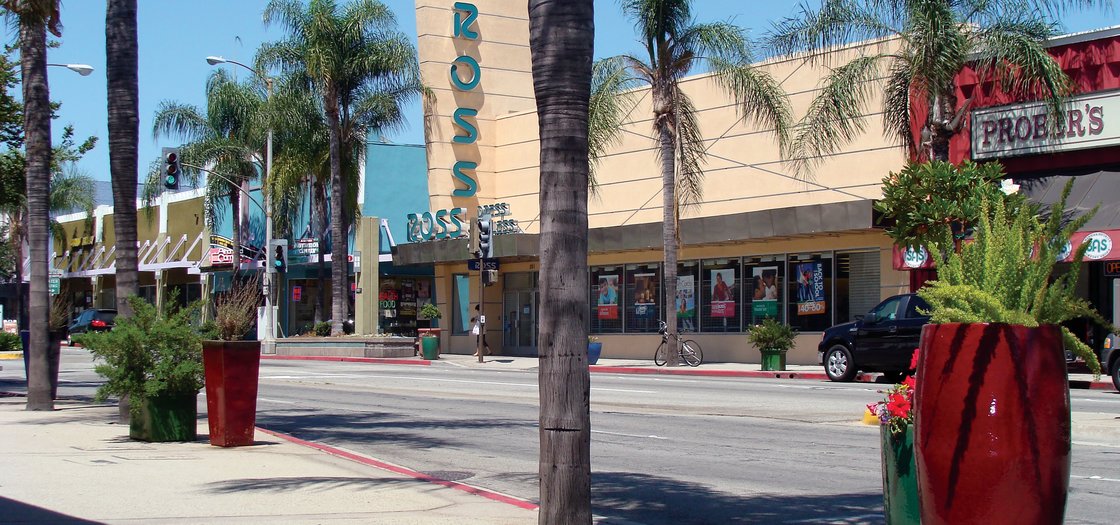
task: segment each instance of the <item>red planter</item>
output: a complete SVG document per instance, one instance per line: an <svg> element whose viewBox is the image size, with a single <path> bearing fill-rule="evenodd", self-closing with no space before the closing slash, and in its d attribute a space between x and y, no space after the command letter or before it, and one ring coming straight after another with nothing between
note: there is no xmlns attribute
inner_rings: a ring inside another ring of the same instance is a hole
<svg viewBox="0 0 1120 525"><path fill-rule="evenodd" d="M1060 329L1051 325L1035 328L1002 324L930 324L923 328L917 374L915 441L922 525L948 524L1001 523L1062 524L1069 482L1071 452L1069 392Z"/></svg>
<svg viewBox="0 0 1120 525"><path fill-rule="evenodd" d="M256 341L203 341L203 350L210 443L216 446L227 447L253 445L254 441L255 419L260 357L260 343Z"/></svg>

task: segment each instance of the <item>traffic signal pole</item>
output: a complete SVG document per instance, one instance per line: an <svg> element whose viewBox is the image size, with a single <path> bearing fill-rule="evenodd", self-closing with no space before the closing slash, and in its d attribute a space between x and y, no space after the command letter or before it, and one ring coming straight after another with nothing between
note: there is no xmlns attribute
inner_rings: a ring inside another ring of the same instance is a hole
<svg viewBox="0 0 1120 525"><path fill-rule="evenodd" d="M266 328L263 335L264 339L263 344L266 353L275 353L275 333L276 321L273 310L274 278L276 272L275 265L266 265L263 282L263 288L265 300L265 320ZM272 154L273 130L271 125L268 130L266 146L266 161L264 182L261 184L265 215L265 245L267 250L272 250L273 230L271 192L269 188L272 164ZM265 77L267 93L266 100L270 100L272 92L272 77ZM269 260L266 253L265 261Z"/></svg>
<svg viewBox="0 0 1120 525"><path fill-rule="evenodd" d="M485 290L487 286L485 281L486 269L485 264L487 258L493 257L492 223L490 214L480 215L477 222L478 238L479 278L479 308L478 319L480 332L476 340L476 352L479 364L484 362L484 343L486 326L484 313L485 309Z"/></svg>

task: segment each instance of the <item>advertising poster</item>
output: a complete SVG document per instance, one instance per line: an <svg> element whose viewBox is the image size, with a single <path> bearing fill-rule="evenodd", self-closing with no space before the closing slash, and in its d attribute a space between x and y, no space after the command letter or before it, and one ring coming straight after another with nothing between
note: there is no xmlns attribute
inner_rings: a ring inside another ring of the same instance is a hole
<svg viewBox="0 0 1120 525"><path fill-rule="evenodd" d="M678 319L691 319L695 318L695 280L693 275L686 276L678 276L677 297L675 305Z"/></svg>
<svg viewBox="0 0 1120 525"><path fill-rule="evenodd" d="M823 264L818 261L796 264L797 271L798 295L798 315L817 315L826 313L826 306L824 298L824 287Z"/></svg>
<svg viewBox="0 0 1120 525"><path fill-rule="evenodd" d="M723 318L734 317L736 314L734 298L732 290L735 285L735 269L711 270L712 296L711 303L711 316L715 318Z"/></svg>
<svg viewBox="0 0 1120 525"><path fill-rule="evenodd" d="M618 295L618 289L619 275L600 275L598 283L597 316L599 320L614 320L619 318Z"/></svg>
<svg viewBox="0 0 1120 525"><path fill-rule="evenodd" d="M778 268L774 266L753 268L753 278L754 282L752 300L752 312L753 322L757 323L768 317L778 319L778 285L777 280Z"/></svg>
<svg viewBox="0 0 1120 525"><path fill-rule="evenodd" d="M657 292L656 273L644 273L642 274L634 274L634 288L635 292L634 307L634 313L636 318L645 319L653 319L657 317L656 312Z"/></svg>

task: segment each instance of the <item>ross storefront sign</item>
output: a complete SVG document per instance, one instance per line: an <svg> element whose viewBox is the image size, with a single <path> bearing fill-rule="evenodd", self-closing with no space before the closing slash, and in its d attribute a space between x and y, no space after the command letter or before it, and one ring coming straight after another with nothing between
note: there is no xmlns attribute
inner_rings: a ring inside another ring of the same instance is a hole
<svg viewBox="0 0 1120 525"><path fill-rule="evenodd" d="M971 114L971 158L976 160L1102 147L1120 144L1120 122L1109 122L1120 114L1120 91L1105 92L1071 97L1062 113L1063 119L1058 129L1054 124L1045 101L973 110Z"/></svg>
<svg viewBox="0 0 1120 525"><path fill-rule="evenodd" d="M465 2L454 2L452 6L453 37L464 42L457 44L453 48L474 49L477 54L477 44L473 45L468 43L479 39L477 28L478 9L474 4ZM475 90L479 85L481 78L481 70L478 60L469 54L464 54L456 57L451 63L449 72L451 85L458 91L467 92ZM478 136L477 117L478 107L457 107L452 115L453 123L462 133L457 132L453 139L454 143L467 145L476 143ZM478 163L458 158L452 167L453 179L467 187L454 189L452 195L458 197L471 197L477 195L478 183L473 174L478 169Z"/></svg>
<svg viewBox="0 0 1120 525"><path fill-rule="evenodd" d="M464 224L468 224L465 208L455 208L449 210L445 209L434 212L412 213L407 215L407 242L417 242L456 238L467 235L468 231L464 228Z"/></svg>
<svg viewBox="0 0 1120 525"><path fill-rule="evenodd" d="M481 266L488 270L500 270L500 262L496 259L486 259ZM468 259L468 270L473 271L480 271L480 264L478 259Z"/></svg>
<svg viewBox="0 0 1120 525"><path fill-rule="evenodd" d="M797 271L798 295L797 311L798 315L815 315L827 313L824 295L823 263L819 261L796 264Z"/></svg>

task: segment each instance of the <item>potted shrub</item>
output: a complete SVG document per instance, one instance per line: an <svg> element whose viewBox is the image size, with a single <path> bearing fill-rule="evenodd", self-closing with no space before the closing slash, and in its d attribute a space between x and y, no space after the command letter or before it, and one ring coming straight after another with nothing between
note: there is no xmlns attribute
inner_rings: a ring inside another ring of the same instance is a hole
<svg viewBox="0 0 1120 525"><path fill-rule="evenodd" d="M786 354L793 346L798 332L794 328L767 316L760 324L748 328L748 341L760 350L762 357L761 363L763 371L782 371L786 369Z"/></svg>
<svg viewBox="0 0 1120 525"><path fill-rule="evenodd" d="M1077 248L1068 272L1054 278L1051 274L1072 233L1086 223L1088 215L1063 223L1066 199L1072 185L1067 185L1060 201L1053 206L1044 222L1030 205L1011 212L1000 200L984 203L972 242L955 242L949 229L943 226L935 253L947 254L939 263L939 279L918 293L931 305L931 323L923 327L917 372L915 441L923 523L976 523L1013 515L1021 523L1062 523L1070 470L1070 410L1064 348L1082 356L1099 375L1099 365L1092 351L1058 323L1083 316L1108 326L1086 301L1076 296L1079 265L1087 245Z"/></svg>
<svg viewBox="0 0 1120 525"><path fill-rule="evenodd" d="M440 351L440 328L426 328L424 329L419 329L422 357L428 360L438 359ZM440 310L433 303L425 303L419 312L419 317L427 319L434 320L442 317Z"/></svg>
<svg viewBox="0 0 1120 525"><path fill-rule="evenodd" d="M867 406L868 410L880 422L880 431L884 508L885 521L889 525L917 525L920 521L920 509L916 463L914 455L914 394L917 380L910 374L905 380L885 392L887 398ZM914 350L910 366L910 373L917 367L918 349Z"/></svg>
<svg viewBox="0 0 1120 525"><path fill-rule="evenodd" d="M109 396L128 397L130 409L130 438L144 441L192 441L196 440L197 395L203 386L203 373L201 340L192 323L195 306L174 311L162 316L152 304L133 295L126 300L134 312L132 316L118 318L112 331L86 333L75 336L78 342L89 350L98 362L94 370L107 380L96 392L95 399L102 402Z"/></svg>
<svg viewBox="0 0 1120 525"><path fill-rule="evenodd" d="M602 349L602 343L598 337L594 336L588 336L588 365L595 365L600 357Z"/></svg>
<svg viewBox="0 0 1120 525"><path fill-rule="evenodd" d="M217 298L214 318L217 339L204 340L202 344L205 369L209 434L211 445L225 447L253 445L254 441L256 402L259 378L260 342L242 340L255 322L260 293L257 279L254 277L234 284L229 292Z"/></svg>

